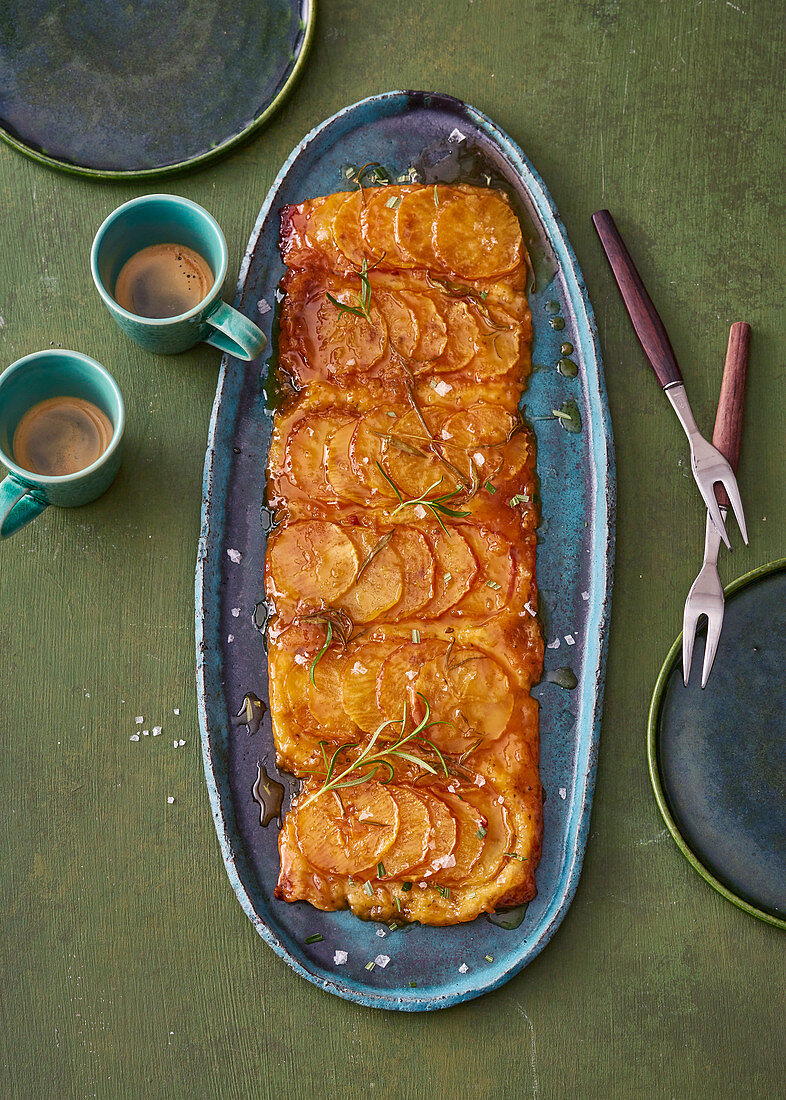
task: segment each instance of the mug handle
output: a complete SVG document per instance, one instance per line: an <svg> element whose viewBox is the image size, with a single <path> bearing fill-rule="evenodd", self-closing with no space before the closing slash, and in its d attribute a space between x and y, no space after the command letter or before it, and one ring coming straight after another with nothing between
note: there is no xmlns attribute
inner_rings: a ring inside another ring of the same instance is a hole
<svg viewBox="0 0 786 1100"><path fill-rule="evenodd" d="M241 360L250 361L256 358L266 346L266 338L259 328L237 310L220 300L206 317L207 323L217 330L205 338L207 343Z"/></svg>
<svg viewBox="0 0 786 1100"><path fill-rule="evenodd" d="M38 499L30 488L10 474L0 483L0 539L9 537L33 520L48 506L48 502Z"/></svg>

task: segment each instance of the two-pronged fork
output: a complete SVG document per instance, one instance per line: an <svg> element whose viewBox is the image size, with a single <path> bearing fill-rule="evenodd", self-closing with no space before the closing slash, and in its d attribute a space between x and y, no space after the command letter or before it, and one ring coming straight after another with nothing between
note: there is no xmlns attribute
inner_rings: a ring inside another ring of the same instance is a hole
<svg viewBox="0 0 786 1100"><path fill-rule="evenodd" d="M683 621L683 683L688 684L697 625L702 615L707 617L707 634L704 651L701 687L705 687L714 661L722 626L725 607L723 590L717 570L717 563L720 541L717 530L711 521L708 511L705 534L705 545L703 565L690 590L685 605ZM726 457L735 471L738 464L743 418L750 332L750 326L743 322L733 324L731 329L713 435L713 443ZM725 519L729 501L720 487L716 492L721 515Z"/></svg>
<svg viewBox="0 0 786 1100"><path fill-rule="evenodd" d="M735 476L726 458L700 434L691 411L681 373L664 326L646 290L610 213L603 210L593 214L592 218L640 344L659 382L676 413L689 440L692 471L713 523L728 548L730 544L713 488L719 481L727 493L746 545L748 541L743 511Z"/></svg>

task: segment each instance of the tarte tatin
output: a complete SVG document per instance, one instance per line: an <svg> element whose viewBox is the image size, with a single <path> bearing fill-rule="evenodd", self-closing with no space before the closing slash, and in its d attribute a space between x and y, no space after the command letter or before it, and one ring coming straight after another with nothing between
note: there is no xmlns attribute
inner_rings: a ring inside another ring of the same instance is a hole
<svg viewBox="0 0 786 1100"><path fill-rule="evenodd" d="M272 614L268 630L271 710L278 766L304 781L280 834L281 869L275 895L328 910L348 907L362 918L450 925L533 898L542 836L542 799L538 771L538 712L529 690L541 674L543 645L537 619L534 440L517 409L530 368L531 323L526 294L528 264L519 223L505 195L489 187L413 185L362 188L305 201L282 212L281 249L286 265L280 321L279 368L293 392L276 414L268 468L269 502L277 522L268 542L265 583Z"/></svg>

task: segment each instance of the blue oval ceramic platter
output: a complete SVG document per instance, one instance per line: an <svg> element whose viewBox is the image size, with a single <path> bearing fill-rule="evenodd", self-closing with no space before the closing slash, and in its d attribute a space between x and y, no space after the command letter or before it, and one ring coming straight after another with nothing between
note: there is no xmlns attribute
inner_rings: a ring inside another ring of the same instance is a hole
<svg viewBox="0 0 786 1100"><path fill-rule="evenodd" d="M502 985L537 955L557 929L575 893L586 841L595 773L605 667L613 555L614 479L611 431L595 325L581 274L547 190L519 148L483 114L452 97L416 92L390 92L343 109L306 136L283 167L263 204L241 271L236 306L263 327L274 350L277 285L284 271L277 247L281 206L350 187L347 168L378 161L394 178L413 169L423 181L471 180L505 188L516 205L533 260L536 286L530 296L534 329L534 372L523 404L537 435L542 514L537 563L546 654L545 678L535 690L541 709L541 776L545 792L543 856L537 872L538 895L523 912L446 928L416 926L397 930L359 920L348 912L321 913L306 903L286 904L272 896L279 868L276 820L263 828L252 792L260 764L285 787L285 811L296 783L276 773L269 714L257 730L237 716L249 691L266 703L268 692L264 637L263 568L269 517L265 507L265 469L274 397L269 382L270 354L250 365L224 357L212 416L204 477L203 513L196 582L198 683L204 762L212 810L229 878L247 915L263 938L296 972L329 992L370 1006L408 1011L434 1010L475 997Z"/></svg>

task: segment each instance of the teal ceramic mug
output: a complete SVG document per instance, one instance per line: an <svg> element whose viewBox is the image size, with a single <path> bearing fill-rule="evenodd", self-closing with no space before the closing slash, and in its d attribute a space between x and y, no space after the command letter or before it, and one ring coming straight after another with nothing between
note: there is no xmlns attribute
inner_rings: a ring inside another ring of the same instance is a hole
<svg viewBox="0 0 786 1100"><path fill-rule="evenodd" d="M227 244L219 225L205 209L188 199L167 194L153 194L134 199L120 206L107 217L96 234L91 251L91 272L98 291L116 322L124 332L144 348L157 353L178 353L204 341L239 359L251 361L262 352L266 343L265 335L246 317L221 300L228 264ZM190 311L171 317L150 318L132 313L120 306L114 296L117 279L127 260L144 248L167 243L179 244L196 252L207 262L213 275L213 284L205 297Z"/></svg>
<svg viewBox="0 0 786 1100"><path fill-rule="evenodd" d="M88 356L72 351L58 349L34 353L16 361L0 375L0 462L8 469L8 475L0 484L0 539L8 537L35 518L50 504L65 507L81 506L101 496L113 481L120 464L125 421L123 398L115 381L102 365ZM74 397L89 401L103 412L112 425L112 434L107 447L96 461L75 473L47 476L32 472L16 463L13 450L14 435L25 413L40 402L54 397Z"/></svg>

